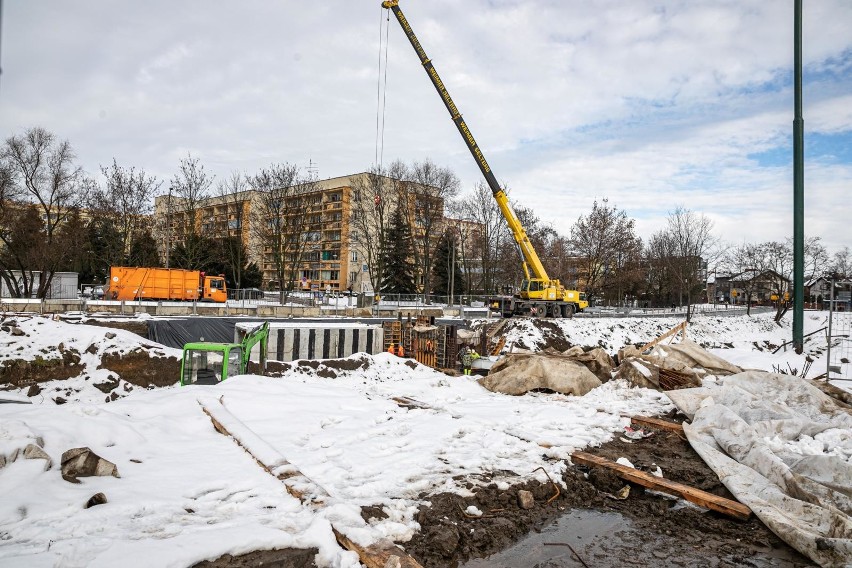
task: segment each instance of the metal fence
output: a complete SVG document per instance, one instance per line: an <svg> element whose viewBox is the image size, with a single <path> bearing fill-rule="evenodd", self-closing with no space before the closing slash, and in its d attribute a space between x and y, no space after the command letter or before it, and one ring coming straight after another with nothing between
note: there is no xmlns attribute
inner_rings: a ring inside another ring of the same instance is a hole
<svg viewBox="0 0 852 568"><path fill-rule="evenodd" d="M826 376L829 380L852 381L852 312L846 311L840 312L830 311L827 338L828 347Z"/></svg>

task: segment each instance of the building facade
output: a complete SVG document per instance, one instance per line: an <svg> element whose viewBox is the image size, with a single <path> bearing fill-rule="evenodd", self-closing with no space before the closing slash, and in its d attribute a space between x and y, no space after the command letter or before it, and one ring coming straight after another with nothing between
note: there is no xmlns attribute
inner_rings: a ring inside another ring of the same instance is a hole
<svg viewBox="0 0 852 568"><path fill-rule="evenodd" d="M249 262L256 262L263 275L263 288L270 290L285 288L303 291L373 293L377 278L372 266L379 251L373 247L376 231L387 225L394 210L404 205L414 239L422 239L430 226L430 241L436 241L443 230L443 198L431 196L430 189L368 173L352 175L308 182L273 200L264 192L252 189L234 194L201 199L190 208L184 200L169 196L159 196L155 203L155 220L162 259L167 266L169 251L193 232L207 238L239 237L244 244ZM435 206L428 208L441 216L431 227L422 217L424 198ZM288 267L280 279L279 264Z"/></svg>

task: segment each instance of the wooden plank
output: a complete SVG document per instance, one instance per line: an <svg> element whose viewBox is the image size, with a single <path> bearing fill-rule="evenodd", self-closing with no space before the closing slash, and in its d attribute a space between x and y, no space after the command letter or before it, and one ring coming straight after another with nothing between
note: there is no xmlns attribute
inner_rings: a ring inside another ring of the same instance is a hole
<svg viewBox="0 0 852 568"><path fill-rule="evenodd" d="M639 353L644 353L648 349L652 348L663 340L675 334L680 331L684 332L683 333L683 339L687 338L686 337L686 327L688 323L687 321L684 321L645 345L639 349Z"/></svg>
<svg viewBox="0 0 852 568"><path fill-rule="evenodd" d="M332 528L334 534L339 544L343 547L358 554L360 561L368 568L422 568L422 565L400 548L389 541L385 541L367 546L363 547L352 541L337 530Z"/></svg>
<svg viewBox="0 0 852 568"><path fill-rule="evenodd" d="M683 427L681 424L653 417L635 416L631 416L630 418L633 423L648 426L654 428L670 431L683 434Z"/></svg>
<svg viewBox="0 0 852 568"><path fill-rule="evenodd" d="M605 467L614 471L623 479L651 489L678 496L698 505L724 514L740 520L747 520L751 515L751 510L746 506L738 502L677 482L657 477L645 472L619 464L604 458L583 452L575 452L572 456L572 460L575 464Z"/></svg>

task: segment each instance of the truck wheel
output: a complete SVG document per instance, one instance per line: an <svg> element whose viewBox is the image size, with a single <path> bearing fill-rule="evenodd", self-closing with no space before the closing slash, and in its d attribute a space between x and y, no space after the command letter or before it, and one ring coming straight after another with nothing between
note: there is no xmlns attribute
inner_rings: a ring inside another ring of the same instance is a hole
<svg viewBox="0 0 852 568"><path fill-rule="evenodd" d="M537 318L541 318L546 316L546 309L544 305L539 304L532 306L531 311L532 315Z"/></svg>
<svg viewBox="0 0 852 568"><path fill-rule="evenodd" d="M554 318L561 318L562 316L562 308L559 304L555 304L551 306L549 310L550 314L549 315Z"/></svg>
<svg viewBox="0 0 852 568"><path fill-rule="evenodd" d="M574 305L572 304L568 304L564 306L563 307L563 316L567 318L572 318L574 313Z"/></svg>

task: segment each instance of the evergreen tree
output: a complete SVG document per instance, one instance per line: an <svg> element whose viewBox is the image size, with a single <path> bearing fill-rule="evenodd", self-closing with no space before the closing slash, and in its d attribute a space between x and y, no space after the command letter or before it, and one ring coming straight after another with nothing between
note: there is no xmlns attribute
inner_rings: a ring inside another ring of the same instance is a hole
<svg viewBox="0 0 852 568"><path fill-rule="evenodd" d="M121 239L112 222L105 218L97 217L88 224L88 250L87 261L81 271L81 283L98 283L108 281L110 266L125 266L125 260L121 245Z"/></svg>
<svg viewBox="0 0 852 568"><path fill-rule="evenodd" d="M402 207L397 207L392 217L390 226L387 232L385 243L380 252L381 264L384 268L381 280L380 290L386 294L413 294L417 292L417 288L415 280L415 269L413 261L413 240L410 227L403 213Z"/></svg>
<svg viewBox="0 0 852 568"><path fill-rule="evenodd" d="M451 231L447 231L441 236L435 255L433 271L433 293L440 296L449 296L452 288L453 295L457 296L465 293L464 286L464 278L457 252L454 256L455 237Z"/></svg>
<svg viewBox="0 0 852 568"><path fill-rule="evenodd" d="M241 285L246 288L260 288L263 281L263 275L256 262L250 263L244 268L241 279Z"/></svg>
<svg viewBox="0 0 852 568"><path fill-rule="evenodd" d="M158 267L162 265L159 256L156 242L149 229L143 231L135 234L131 240L128 261L129 266L144 267Z"/></svg>
<svg viewBox="0 0 852 568"><path fill-rule="evenodd" d="M221 256L212 251L210 247L215 248L215 243L211 243L210 239L206 239L194 233L190 233L183 241L178 243L172 250L170 257L170 268L180 268L190 270L204 270L209 272L218 274L219 272L206 270L211 263L209 259Z"/></svg>

